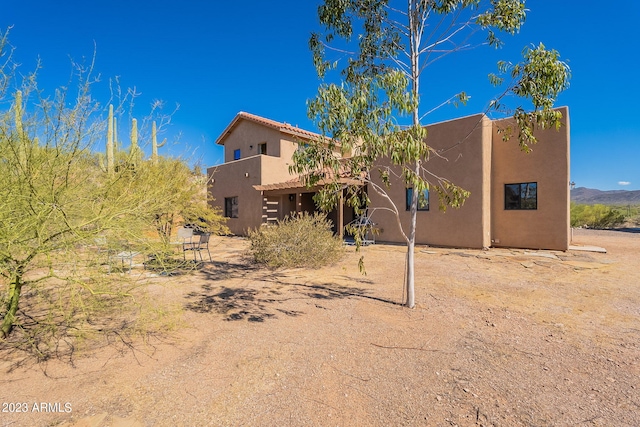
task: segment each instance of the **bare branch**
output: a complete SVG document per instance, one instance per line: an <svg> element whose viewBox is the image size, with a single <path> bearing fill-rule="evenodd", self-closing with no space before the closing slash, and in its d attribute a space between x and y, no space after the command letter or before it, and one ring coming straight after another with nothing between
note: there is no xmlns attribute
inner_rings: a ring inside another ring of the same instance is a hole
<svg viewBox="0 0 640 427"><path fill-rule="evenodd" d="M396 205L392 199L382 187L374 182L370 179L368 179L366 184L371 186L377 194L386 199L388 203L392 206L391 211L394 212L397 224L399 228L401 234L407 243L409 243L409 238L405 233L401 223L398 209Z"/></svg>
<svg viewBox="0 0 640 427"><path fill-rule="evenodd" d="M455 30L450 34L444 38L440 39L435 42L428 45L422 48L419 52L420 56L421 55L429 51L433 51L435 47L445 43L450 42L452 38L460 32L469 27L465 24Z"/></svg>
<svg viewBox="0 0 640 427"><path fill-rule="evenodd" d="M403 35L408 38L410 35L410 30L408 26L404 25L397 21L395 20L389 19L385 21L388 22L390 26L391 26L396 29Z"/></svg>
<svg viewBox="0 0 640 427"><path fill-rule="evenodd" d="M425 117L441 108L446 105L450 104L452 100L454 100L457 96L458 95L454 95L449 98L437 106L428 111L421 116L420 118L421 122Z"/></svg>
<svg viewBox="0 0 640 427"><path fill-rule="evenodd" d="M411 68L408 64L395 57L391 57L392 62L396 64L399 68L399 69L407 78L411 78L411 71L410 73ZM411 57L410 56L407 52L407 57Z"/></svg>
<svg viewBox="0 0 640 427"><path fill-rule="evenodd" d="M346 54L347 55L354 56L358 53L351 51L349 51L337 48L322 41L319 42L327 49L335 52L342 53Z"/></svg>

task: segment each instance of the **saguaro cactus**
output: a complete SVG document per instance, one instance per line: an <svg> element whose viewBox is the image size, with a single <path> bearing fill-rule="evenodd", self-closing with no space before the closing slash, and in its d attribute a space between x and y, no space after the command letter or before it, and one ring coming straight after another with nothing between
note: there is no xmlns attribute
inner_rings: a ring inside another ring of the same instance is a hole
<svg viewBox="0 0 640 427"><path fill-rule="evenodd" d="M15 102L14 106L15 122L16 130L19 137L22 137L23 132L22 119L22 93L19 89L15 94Z"/></svg>
<svg viewBox="0 0 640 427"><path fill-rule="evenodd" d="M130 139L131 137L130 154L130 161L131 167L132 165L134 169L139 163L142 159L142 152L139 146L138 141L138 134L137 119L133 118L132 121L132 125Z"/></svg>
<svg viewBox="0 0 640 427"><path fill-rule="evenodd" d="M137 153L138 149L138 140L137 123L137 119L133 118L135 119L132 119L132 126L130 138L131 138L130 154L133 155Z"/></svg>
<svg viewBox="0 0 640 427"><path fill-rule="evenodd" d="M15 94L14 113L14 117L16 130L18 141L18 159L20 166L24 168L26 165L26 143L23 125L22 122L22 93L19 89Z"/></svg>
<svg viewBox="0 0 640 427"><path fill-rule="evenodd" d="M115 116L113 119L113 127L114 137L113 141L114 147L114 152L118 153L121 147L120 141L118 141L118 132L117 119Z"/></svg>
<svg viewBox="0 0 640 427"><path fill-rule="evenodd" d="M113 117L113 105L110 105L109 108L107 128L106 157L107 155L107 172L111 175L114 171L114 124L115 120Z"/></svg>
<svg viewBox="0 0 640 427"><path fill-rule="evenodd" d="M158 148L159 148L163 147L166 143L166 138L159 144L158 145L157 138L157 132L156 123L157 122L153 121L152 126L152 162L155 166L156 165L158 164Z"/></svg>

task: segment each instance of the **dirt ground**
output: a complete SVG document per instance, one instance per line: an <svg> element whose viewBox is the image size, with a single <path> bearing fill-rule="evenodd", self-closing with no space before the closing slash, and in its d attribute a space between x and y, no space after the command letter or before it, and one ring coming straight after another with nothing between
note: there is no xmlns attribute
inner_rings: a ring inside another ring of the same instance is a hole
<svg viewBox="0 0 640 427"><path fill-rule="evenodd" d="M640 233L608 231L575 230L574 244L604 246L608 253L573 251L564 252L493 249L487 251L418 247L416 258L416 309L410 310L398 305L402 298L405 247L380 245L364 248L366 277L357 272L357 255L351 247L341 264L316 271L298 270L271 271L252 267L244 256L246 241L236 238L220 238L212 253L215 260L195 275L157 279L151 290L158 298L173 298L183 306L183 327L167 337L129 346L114 344L76 356L73 364L59 360L15 366L16 353L4 353L0 366L0 426L9 426L361 426L640 426Z"/></svg>

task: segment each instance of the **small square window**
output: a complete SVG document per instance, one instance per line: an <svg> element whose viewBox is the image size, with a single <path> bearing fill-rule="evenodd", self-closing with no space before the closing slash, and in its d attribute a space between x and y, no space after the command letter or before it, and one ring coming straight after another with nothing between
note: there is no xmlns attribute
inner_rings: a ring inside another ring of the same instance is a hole
<svg viewBox="0 0 640 427"><path fill-rule="evenodd" d="M234 150L233 160L239 160L241 156L241 150L239 149L235 149L237 150Z"/></svg>
<svg viewBox="0 0 640 427"><path fill-rule="evenodd" d="M237 196L233 197L225 198L224 216L228 218L238 218L238 197Z"/></svg>
<svg viewBox="0 0 640 427"><path fill-rule="evenodd" d="M429 190L425 189L422 193L418 198L418 204L417 211L429 211ZM406 188L406 211L410 211L413 194L413 188Z"/></svg>
<svg viewBox="0 0 640 427"><path fill-rule="evenodd" d="M537 210L537 182L530 182L528 183L505 184L505 210Z"/></svg>
<svg viewBox="0 0 640 427"><path fill-rule="evenodd" d="M267 145L266 143L262 143L258 145L258 154L262 154L266 155L267 153Z"/></svg>

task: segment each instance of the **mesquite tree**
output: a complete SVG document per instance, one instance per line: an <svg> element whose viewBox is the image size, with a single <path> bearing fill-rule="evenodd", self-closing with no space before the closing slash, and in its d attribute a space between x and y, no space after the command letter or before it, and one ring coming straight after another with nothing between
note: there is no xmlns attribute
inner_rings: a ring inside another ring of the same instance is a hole
<svg viewBox="0 0 640 427"><path fill-rule="evenodd" d="M321 79L327 79L338 70L340 83L322 83L315 98L308 102L308 115L316 124L323 136L295 154L291 171L302 175L308 185L315 185L321 180L334 179L316 194L316 202L325 209L334 208L343 190L347 191L347 203L361 213L368 207L369 199L361 190L363 186L382 195L390 203L386 208L398 214L398 208L387 194L391 174L396 173L407 187L413 188L410 206L410 221L407 230L397 221L407 244L406 306L414 307L414 252L418 209L424 189L438 192L441 208L461 206L470 194L443 176L437 176L429 171L428 157L438 154L430 147L424 123L424 104L429 95L421 91L421 83L429 81L429 65L454 53L483 45L501 47L501 34L515 34L524 22L526 13L524 0L325 0L318 10L319 20L324 32L313 34L310 41L315 66ZM523 60L516 65L504 61L498 64L499 73L490 75L490 81L496 85L503 84L508 75L508 87L490 104L492 109L505 110L501 98L508 94L529 99L532 112L520 106L513 110L515 127L503 130L505 139L515 135L524 151L535 141L534 130L560 126L560 113L552 109L555 97L568 86L569 69L556 52L540 46L525 48ZM463 92L444 100L429 100L430 104L465 103L469 96Z"/></svg>
<svg viewBox="0 0 640 427"><path fill-rule="evenodd" d="M183 160L160 157L148 162L141 159L141 150L133 143L129 154L115 150L113 116L111 107L106 120L104 108L89 94L93 80L91 67L77 66L75 75L77 84L56 90L50 97L38 88L35 74L30 75L21 83L15 81L15 69L8 60L0 70L0 104L8 108L0 114L0 339L6 338L20 319L21 298L28 289L31 298L47 295L55 295L38 308L62 314L52 321L64 322L91 309L87 301L94 296L125 297L122 282L133 280L119 275L109 275L109 270L101 268L97 240L115 242L120 252L133 245L140 251L154 250L154 242L148 236L156 227L159 214L183 210L184 204L197 198L205 184L195 183L189 167ZM0 57L7 37L0 33ZM107 166L103 165L105 147L107 151ZM22 320L33 314L23 313ZM204 195L200 204L206 206Z"/></svg>

